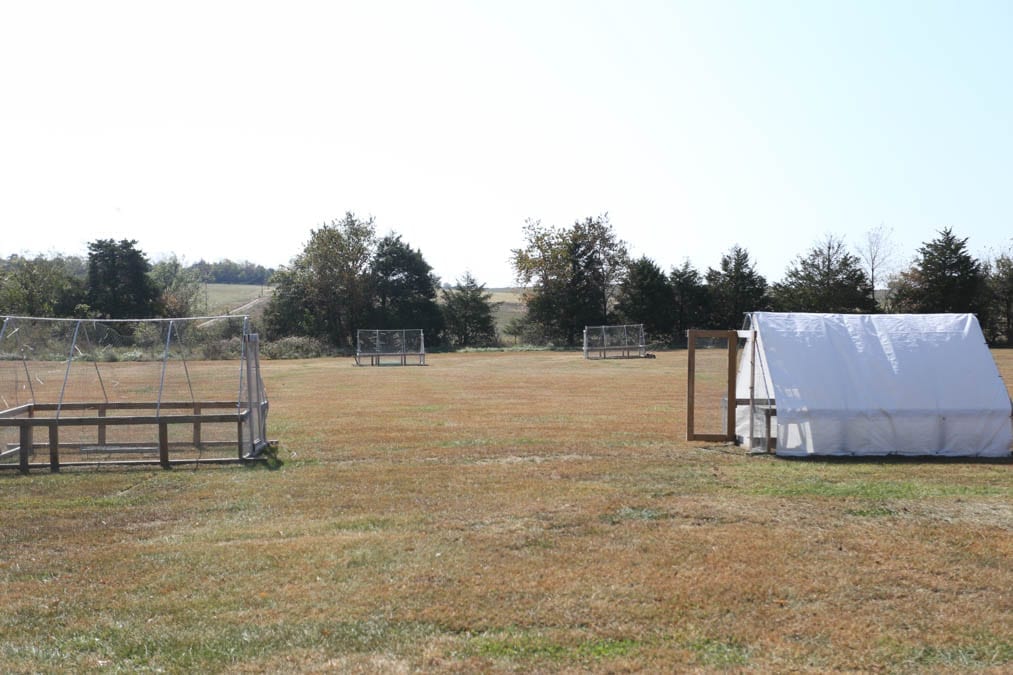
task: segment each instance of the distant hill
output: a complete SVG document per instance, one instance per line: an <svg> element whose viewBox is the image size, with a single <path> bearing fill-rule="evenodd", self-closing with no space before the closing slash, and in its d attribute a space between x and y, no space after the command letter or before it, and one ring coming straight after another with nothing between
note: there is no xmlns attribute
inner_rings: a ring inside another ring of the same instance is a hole
<svg viewBox="0 0 1013 675"><path fill-rule="evenodd" d="M492 295L491 302L503 302L494 312L497 329L502 340L509 342L510 338L506 335L505 330L510 321L525 314L522 299L523 288L487 288L486 291Z"/></svg>
<svg viewBox="0 0 1013 675"><path fill-rule="evenodd" d="M205 299L207 303L207 311L208 315L246 314L258 319L262 314L263 309L274 290L272 286L249 284L231 284L209 283L206 287Z"/></svg>
<svg viewBox="0 0 1013 675"><path fill-rule="evenodd" d="M208 283L206 289L207 315L246 314L256 319L260 318L266 305L274 291L273 287L268 285ZM491 302L502 302L493 314L501 337L505 337L504 329L512 319L523 315L522 288L487 288L486 291L492 295Z"/></svg>

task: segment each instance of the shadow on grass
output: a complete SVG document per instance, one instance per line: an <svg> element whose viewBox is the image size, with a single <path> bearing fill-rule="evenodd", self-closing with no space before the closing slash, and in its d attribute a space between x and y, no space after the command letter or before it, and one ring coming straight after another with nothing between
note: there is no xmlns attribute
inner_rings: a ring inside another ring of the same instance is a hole
<svg viewBox="0 0 1013 675"><path fill-rule="evenodd" d="M277 443L270 445L255 457L239 459L235 458L223 461L195 460L175 461L168 466L162 468L156 460L133 463L118 463L112 460L77 463L70 462L61 464L57 470L53 471L48 463L30 463L28 473L21 473L17 464L6 464L0 467L0 476L9 476L13 478L24 478L36 475L50 475L73 474L85 472L142 471L148 472L155 468L164 471L187 471L206 470L214 467L222 470L228 466L238 466L248 470L263 470L274 471L284 467L284 462L278 456Z"/></svg>
<svg viewBox="0 0 1013 675"><path fill-rule="evenodd" d="M1013 465L1013 455L1002 457L920 455L824 455L790 456L778 455L774 452L752 451L731 443L696 446L697 449L744 457L763 458L787 462L839 464L980 464Z"/></svg>
<svg viewBox="0 0 1013 675"><path fill-rule="evenodd" d="M251 470L278 470L285 464L278 456L278 446L277 442L272 442L255 458L244 461L242 465Z"/></svg>
<svg viewBox="0 0 1013 675"><path fill-rule="evenodd" d="M885 455L869 456L853 455L841 456L817 455L802 457L774 456L779 460L804 463L847 464L980 464L1013 465L1013 456L1005 457L957 457L930 455Z"/></svg>

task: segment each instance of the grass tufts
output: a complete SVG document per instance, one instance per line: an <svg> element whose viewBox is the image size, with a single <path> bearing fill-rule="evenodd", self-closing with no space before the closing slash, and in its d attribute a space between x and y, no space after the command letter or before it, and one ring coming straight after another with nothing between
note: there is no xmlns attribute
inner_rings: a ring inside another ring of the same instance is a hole
<svg viewBox="0 0 1013 675"><path fill-rule="evenodd" d="M0 672L879 672L1011 672L1013 623L1008 600L1013 576L1013 474L1010 462L786 461L732 447L686 443L684 421L686 354L664 351L651 361L587 363L577 351L434 354L427 368L353 368L351 357L263 361L263 375L271 402L267 433L281 442L266 463L171 470L115 467L0 472ZM1013 384L1013 349L994 353L1007 382ZM202 362L191 375L215 373L222 363ZM718 412L723 390L715 385L711 406ZM2 442L18 443L16 428Z"/></svg>
<svg viewBox="0 0 1013 675"><path fill-rule="evenodd" d="M668 517L667 514L651 508L645 507L632 507L624 506L616 511L604 514L600 518L603 522L614 525L627 521L657 521Z"/></svg>
<svg viewBox="0 0 1013 675"><path fill-rule="evenodd" d="M698 664L705 666L723 668L738 666L744 666L749 663L750 649L734 640L720 640L708 638L704 638L690 642L687 646L691 652L695 654Z"/></svg>

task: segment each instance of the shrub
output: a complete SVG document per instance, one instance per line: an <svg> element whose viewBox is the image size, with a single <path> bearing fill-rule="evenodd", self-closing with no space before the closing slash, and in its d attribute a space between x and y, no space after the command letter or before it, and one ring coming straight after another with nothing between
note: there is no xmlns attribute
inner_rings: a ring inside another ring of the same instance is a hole
<svg viewBox="0 0 1013 675"><path fill-rule="evenodd" d="M287 359L312 358L335 355L334 349L329 346L322 340L315 338L303 336L290 336L261 344L261 354L272 359Z"/></svg>

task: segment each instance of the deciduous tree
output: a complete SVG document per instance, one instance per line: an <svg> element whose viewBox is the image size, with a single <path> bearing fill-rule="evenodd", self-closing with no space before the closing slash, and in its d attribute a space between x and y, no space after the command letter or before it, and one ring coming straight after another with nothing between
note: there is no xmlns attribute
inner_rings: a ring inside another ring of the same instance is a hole
<svg viewBox="0 0 1013 675"><path fill-rule="evenodd" d="M881 223L865 233L864 241L858 246L858 253L873 293L877 290L877 284L881 287L890 274L894 270L895 254L895 247L892 235L892 229Z"/></svg>
<svg viewBox="0 0 1013 675"><path fill-rule="evenodd" d="M204 280L209 283L238 284L254 284L263 285L269 283L270 278L275 270L258 265L248 261L237 262L229 259L225 259L213 263L201 260L190 267L197 269Z"/></svg>
<svg viewBox="0 0 1013 675"><path fill-rule="evenodd" d="M175 255L152 266L151 276L160 292L159 304L163 317L180 317L193 316L207 311L200 268L191 266L185 268Z"/></svg>
<svg viewBox="0 0 1013 675"><path fill-rule="evenodd" d="M48 259L42 256L28 258L14 255L0 265L0 314L14 314L39 317L55 317L72 316L75 308L83 300L84 290L81 281L70 274L63 258Z"/></svg>
<svg viewBox="0 0 1013 675"><path fill-rule="evenodd" d="M362 219L347 211L345 217L313 230L303 252L294 258L289 266L283 267L275 274L276 289L265 313L265 324L269 337L303 335L327 339L334 346L353 348L356 329L363 326L371 304L369 271L375 244L374 219Z"/></svg>
<svg viewBox="0 0 1013 675"><path fill-rule="evenodd" d="M989 278L990 295L992 302L992 309L990 313L992 324L992 337L1008 346L1013 346L1013 249L1008 249L996 257L992 263Z"/></svg>
<svg viewBox="0 0 1013 675"><path fill-rule="evenodd" d="M607 214L597 217L575 222L572 227L563 229L542 226L540 221L528 221L524 227L525 247L512 250L512 262L517 280L530 289L524 295L529 320L542 326L547 337L571 345L576 344L586 325L610 324L611 301L626 270L628 256L625 243L616 237Z"/></svg>

